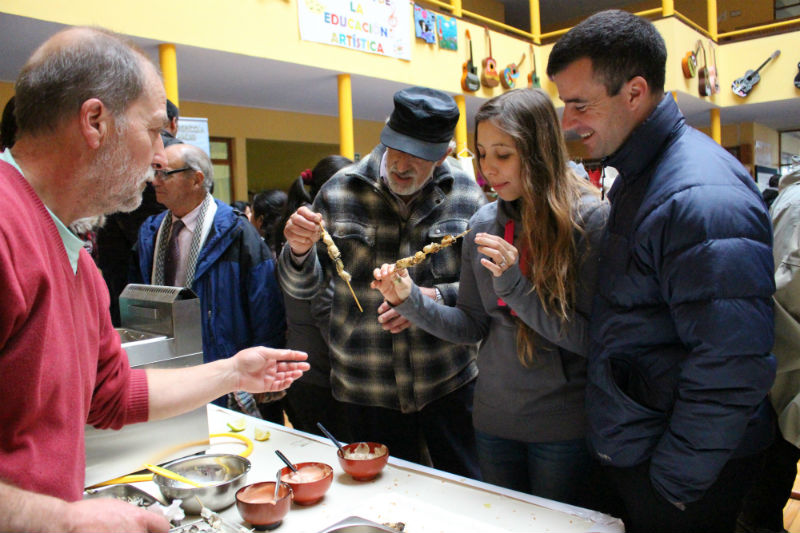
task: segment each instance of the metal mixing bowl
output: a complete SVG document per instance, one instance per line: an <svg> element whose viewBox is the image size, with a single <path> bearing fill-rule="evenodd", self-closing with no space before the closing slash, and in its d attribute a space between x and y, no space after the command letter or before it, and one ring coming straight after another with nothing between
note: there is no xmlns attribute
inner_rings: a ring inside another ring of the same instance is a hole
<svg viewBox="0 0 800 533"><path fill-rule="evenodd" d="M169 503L175 499L182 499L181 507L189 514L199 514L202 508L200 503L213 511L225 509L234 503L237 490L246 485L246 478L251 466L250 461L240 456L231 454L209 454L182 458L163 465L167 469L179 474L193 481L210 485L199 488L193 487L181 482L170 479L154 473L153 480Z"/></svg>

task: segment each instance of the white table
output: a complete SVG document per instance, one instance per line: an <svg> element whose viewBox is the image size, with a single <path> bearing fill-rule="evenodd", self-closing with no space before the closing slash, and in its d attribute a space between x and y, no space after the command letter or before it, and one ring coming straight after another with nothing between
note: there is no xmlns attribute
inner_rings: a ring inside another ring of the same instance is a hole
<svg viewBox="0 0 800 533"><path fill-rule="evenodd" d="M533 532L620 532L624 530L622 522L603 514L456 476L392 457L380 476L368 482L356 482L342 470L338 462L334 445L326 439L246 416L247 425L242 433L253 440L254 448L249 458L252 464L247 483L273 480L278 469L284 466L274 452L278 448L293 462L318 461L332 465L335 479L322 501L312 506L294 505L277 531L281 533L315 533L349 516L357 516L377 522L404 522L408 533L453 532L493 533L502 531ZM229 432L227 422L241 418L243 414L208 405L210 434ZM242 452L242 442L233 439L214 438L209 452ZM225 519L237 524L245 525L235 506L219 512ZM272 435L268 441L254 441L254 428L267 426ZM135 485L161 499L157 486L150 481Z"/></svg>

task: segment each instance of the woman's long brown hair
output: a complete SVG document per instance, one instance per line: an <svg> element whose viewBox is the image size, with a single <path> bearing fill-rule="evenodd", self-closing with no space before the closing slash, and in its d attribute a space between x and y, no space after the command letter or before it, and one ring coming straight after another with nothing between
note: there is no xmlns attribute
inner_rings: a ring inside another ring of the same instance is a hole
<svg viewBox="0 0 800 533"><path fill-rule="evenodd" d="M591 189L591 185L573 172L568 166L568 156L563 135L555 109L548 95L540 89L515 89L493 98L482 105L475 117L475 140L477 146L477 124L487 120L513 138L520 158L522 189L522 242L514 244L519 250L528 249L528 272L523 272L530 280L546 312L553 313L561 320L563 328L574 305L578 262L575 238L575 231L581 232L579 216L580 197ZM518 319L517 335L518 357L523 366L532 367L536 361L537 333Z"/></svg>

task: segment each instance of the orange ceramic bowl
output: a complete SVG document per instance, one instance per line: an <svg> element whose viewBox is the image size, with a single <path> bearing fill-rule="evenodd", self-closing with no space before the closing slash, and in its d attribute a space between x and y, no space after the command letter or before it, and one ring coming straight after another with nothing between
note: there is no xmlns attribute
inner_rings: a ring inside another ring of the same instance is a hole
<svg viewBox="0 0 800 533"><path fill-rule="evenodd" d="M294 502L300 505L310 505L320 501L333 482L333 468L325 463L315 462L303 462L294 465L298 472L294 474L289 467L285 467L280 470L281 477L281 481L289 484L292 490Z"/></svg>
<svg viewBox="0 0 800 533"><path fill-rule="evenodd" d="M337 451L338 460L343 470L350 475L354 479L358 481L367 481L376 477L382 470L388 462L389 454L388 448L384 445L374 442L357 442L343 446L341 450ZM345 454L341 451L344 450Z"/></svg>
<svg viewBox="0 0 800 533"><path fill-rule="evenodd" d="M278 527L290 509L292 498L292 490L288 484L282 482L278 493L278 500L274 499L276 481L268 481L256 483L243 487L236 492L236 506L242 518L257 530L269 530Z"/></svg>

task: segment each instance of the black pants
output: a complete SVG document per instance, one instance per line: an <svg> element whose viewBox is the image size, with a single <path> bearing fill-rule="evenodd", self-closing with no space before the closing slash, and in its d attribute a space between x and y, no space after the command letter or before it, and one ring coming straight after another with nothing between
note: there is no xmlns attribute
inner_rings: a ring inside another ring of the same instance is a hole
<svg viewBox="0 0 800 533"><path fill-rule="evenodd" d="M391 409L345 404L351 434L354 441L377 441L387 445L391 456L429 466L458 475L480 480L475 436L472 424L472 412L474 381L427 405L421 411L406 414Z"/></svg>
<svg viewBox="0 0 800 533"><path fill-rule="evenodd" d="M344 404L334 399L330 388L306 383L301 380L294 382L288 390L284 402L284 407L292 426L296 429L321 436L325 436L316 425L319 421L338 441L348 443L352 441L346 419Z"/></svg>
<svg viewBox="0 0 800 533"><path fill-rule="evenodd" d="M653 533L657 532L680 533L733 533L743 499L752 485L763 459L764 453L730 460L723 468L715 482L700 500L686 504L686 509L682 511L664 499L652 486L649 475L649 461L631 468L602 467L610 498L605 501L602 511L623 519L627 533Z"/></svg>
<svg viewBox="0 0 800 533"><path fill-rule="evenodd" d="M797 473L797 464L800 459L800 449L785 440L776 424L777 435L771 447L766 450L763 466L757 477L753 486L745 498L740 517L740 522L744 531L762 529L779 532L784 530L783 510L790 496Z"/></svg>

